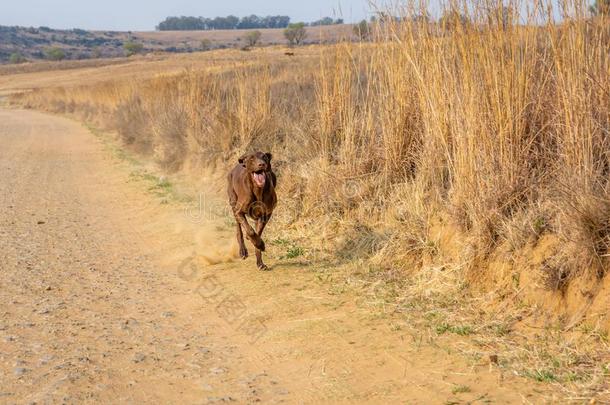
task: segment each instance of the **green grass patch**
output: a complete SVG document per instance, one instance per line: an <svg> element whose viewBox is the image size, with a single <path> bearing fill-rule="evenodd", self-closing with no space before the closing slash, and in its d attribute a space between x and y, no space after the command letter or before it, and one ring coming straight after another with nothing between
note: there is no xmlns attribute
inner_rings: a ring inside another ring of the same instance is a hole
<svg viewBox="0 0 610 405"><path fill-rule="evenodd" d="M171 201L182 202L190 202L193 200L191 197L178 193L173 185L168 179L163 176L158 176L142 168L142 163L135 158L131 153L124 148L115 140L99 129L87 123L88 130L101 141L105 149L116 159L129 165L135 168L129 175L132 180L141 181L148 183L148 191L160 198L160 204L167 204Z"/></svg>
<svg viewBox="0 0 610 405"><path fill-rule="evenodd" d="M443 334L448 332L463 336L467 336L473 333L472 327L468 325L451 325L444 322L437 325L435 329L437 334Z"/></svg>
<svg viewBox="0 0 610 405"><path fill-rule="evenodd" d="M509 334L510 334L511 330L510 326L506 324L498 324L493 326L493 331L496 336L505 336Z"/></svg>
<svg viewBox="0 0 610 405"><path fill-rule="evenodd" d="M115 158L120 161L128 163L132 165L142 165L134 156L119 145L118 145L116 141L102 131L95 127L89 124L86 124L87 129L97 138L101 141L105 149Z"/></svg>
<svg viewBox="0 0 610 405"><path fill-rule="evenodd" d="M289 240L281 238L277 238L273 240L270 242L274 245L279 246L287 246L291 245L291 242Z"/></svg>
<svg viewBox="0 0 610 405"><path fill-rule="evenodd" d="M544 382L548 383L558 381L557 376L550 370L541 369L543 370L534 370L532 371L528 370L524 372L524 376L535 380L540 382Z"/></svg>
<svg viewBox="0 0 610 405"><path fill-rule="evenodd" d="M453 387L452 392L454 394L464 393L468 393L471 392L471 388L469 386L463 385L457 385Z"/></svg>
<svg viewBox="0 0 610 405"><path fill-rule="evenodd" d="M290 246L286 252L286 254L279 258L288 259L292 259L303 255L304 251L301 247L297 246Z"/></svg>
<svg viewBox="0 0 610 405"><path fill-rule="evenodd" d="M285 249L285 253L280 256L281 260L292 259L305 255L305 250L301 247L297 245L293 242L289 240L281 238L277 238L270 242L274 245Z"/></svg>

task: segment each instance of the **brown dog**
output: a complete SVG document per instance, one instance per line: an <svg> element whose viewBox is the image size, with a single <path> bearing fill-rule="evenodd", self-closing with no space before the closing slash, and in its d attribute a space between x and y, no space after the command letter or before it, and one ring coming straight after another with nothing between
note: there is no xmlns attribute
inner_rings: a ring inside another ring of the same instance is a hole
<svg viewBox="0 0 610 405"><path fill-rule="evenodd" d="M257 267L262 270L266 270L267 266L262 262L262 253L265 249L265 245L261 237L263 231L271 216L277 202L277 197L275 191L276 177L271 168L272 155L269 153L258 152L243 155L239 158L238 163L231 171L228 176L228 190L229 202L236 220L237 230L236 234L241 256L244 260L249 255L244 242L242 229L246 234L247 238L252 242L256 249ZM246 214L256 221L256 232L246 219Z"/></svg>

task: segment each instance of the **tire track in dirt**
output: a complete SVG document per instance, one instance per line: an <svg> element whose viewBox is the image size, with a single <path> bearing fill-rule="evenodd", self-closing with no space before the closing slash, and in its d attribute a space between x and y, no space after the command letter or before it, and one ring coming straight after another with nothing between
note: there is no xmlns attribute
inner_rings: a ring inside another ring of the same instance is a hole
<svg viewBox="0 0 610 405"><path fill-rule="evenodd" d="M138 182L130 181L129 170L116 164L91 133L71 120L29 111L0 109L0 403L110 402L163 403L263 402L310 403L442 403L448 401L536 402L538 385L499 372L486 365L475 365L434 346L420 343L413 333L390 332L387 322L354 304L354 296L333 294L315 278L310 265L276 262L272 272L258 273L251 262L236 262L231 254L233 233L222 218L192 222L178 206L161 205ZM454 394L455 386L468 386L471 392ZM245 328L244 318L260 329Z"/></svg>

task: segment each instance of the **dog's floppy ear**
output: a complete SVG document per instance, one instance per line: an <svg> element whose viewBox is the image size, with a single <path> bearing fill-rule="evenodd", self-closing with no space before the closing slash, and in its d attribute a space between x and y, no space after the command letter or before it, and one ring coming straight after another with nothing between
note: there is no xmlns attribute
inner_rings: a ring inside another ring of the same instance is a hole
<svg viewBox="0 0 610 405"><path fill-rule="evenodd" d="M239 164L240 164L245 167L246 165L246 161L250 154L246 153L247 154L243 154L238 160Z"/></svg>
<svg viewBox="0 0 610 405"><path fill-rule="evenodd" d="M272 154L268 152L266 153L265 154L265 155L267 158L270 163L272 159Z"/></svg>

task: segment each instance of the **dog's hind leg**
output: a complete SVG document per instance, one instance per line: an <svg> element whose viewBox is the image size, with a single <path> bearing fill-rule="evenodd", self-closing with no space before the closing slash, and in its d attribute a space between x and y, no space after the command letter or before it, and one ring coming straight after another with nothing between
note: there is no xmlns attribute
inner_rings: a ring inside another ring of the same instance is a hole
<svg viewBox="0 0 610 405"><path fill-rule="evenodd" d="M246 259L248 257L248 253L247 249L245 245L241 223L236 213L237 200L237 196L231 184L231 175L230 173L228 179L229 183L228 192L229 199L229 203L234 213L236 222L236 237L239 248L239 254L242 259Z"/></svg>
<svg viewBox="0 0 610 405"><path fill-rule="evenodd" d="M257 219L257 226L256 233L257 233L259 237L261 237L264 229L269 219L270 218L266 218L264 219L261 218ZM257 265L260 270L266 270L269 268L263 263L262 258L262 251L257 248L255 252L257 261Z"/></svg>

